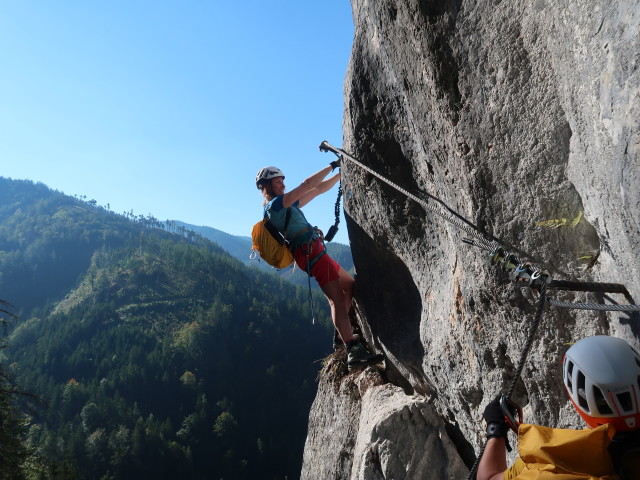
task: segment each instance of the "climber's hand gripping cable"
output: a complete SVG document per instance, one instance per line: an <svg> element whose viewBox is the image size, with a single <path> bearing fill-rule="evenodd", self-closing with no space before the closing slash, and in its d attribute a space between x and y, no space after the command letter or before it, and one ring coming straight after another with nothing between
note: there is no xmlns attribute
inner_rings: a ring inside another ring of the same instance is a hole
<svg viewBox="0 0 640 480"><path fill-rule="evenodd" d="M506 397L506 395L502 395L497 397L486 406L483 413L483 417L486 423L486 435L487 439L504 437L507 450L511 451L511 447L508 442L508 431L510 429L517 433L518 427L522 423L523 417L522 408L514 402ZM514 418L517 414L518 419Z"/></svg>

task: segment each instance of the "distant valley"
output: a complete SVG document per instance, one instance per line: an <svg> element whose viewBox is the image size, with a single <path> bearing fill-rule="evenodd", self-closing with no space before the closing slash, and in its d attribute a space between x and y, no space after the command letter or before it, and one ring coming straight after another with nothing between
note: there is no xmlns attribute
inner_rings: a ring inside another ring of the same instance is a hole
<svg viewBox="0 0 640 480"><path fill-rule="evenodd" d="M316 322L313 326L305 275L297 270L290 278L263 267L247 266L251 246L248 238L229 235L214 229L114 212L32 182L0 178L0 298L13 304L6 307L18 320L0 316L10 324L0 345L0 367L14 378L19 386L42 400L20 395L16 408L29 415L27 425L16 427L14 439L28 447L29 458L23 461L45 478L176 478L293 479L299 477L309 409L316 392L316 378L323 358L331 352L332 324L322 292L313 289ZM0 416L19 419L0 392Z"/></svg>

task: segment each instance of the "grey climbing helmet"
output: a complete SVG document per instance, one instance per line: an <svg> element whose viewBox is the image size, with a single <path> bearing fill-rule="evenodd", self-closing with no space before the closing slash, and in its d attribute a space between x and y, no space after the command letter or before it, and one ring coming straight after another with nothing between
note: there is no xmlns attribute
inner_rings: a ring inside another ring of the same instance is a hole
<svg viewBox="0 0 640 480"><path fill-rule="evenodd" d="M593 336L582 339L569 348L563 359L563 381L574 407L591 428L608 423L613 424L617 431L628 431L640 428L640 354L623 339L609 336Z"/></svg>
<svg viewBox="0 0 640 480"><path fill-rule="evenodd" d="M272 166L268 166L270 167L265 167L260 170L256 176L256 185L259 189L260 184L266 180L270 180L277 177L282 177L284 180L285 176L279 168Z"/></svg>

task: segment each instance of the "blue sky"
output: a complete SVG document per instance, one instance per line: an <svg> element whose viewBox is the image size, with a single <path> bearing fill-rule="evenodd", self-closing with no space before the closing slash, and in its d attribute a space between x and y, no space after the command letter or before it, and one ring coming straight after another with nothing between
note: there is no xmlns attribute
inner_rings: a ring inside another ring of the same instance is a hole
<svg viewBox="0 0 640 480"><path fill-rule="evenodd" d="M262 166L275 165L284 170L288 190L335 158L332 154L319 153L318 146L325 139L338 147L342 141L343 83L354 34L349 0L261 1L228 2L216 1L132 1L97 2L1 2L0 7L0 151L0 176L41 182L68 195L85 196L120 213L125 211L213 227L235 235L249 235L252 225L261 218L261 198L254 184L255 175ZM326 230L332 222L337 187L304 208L309 220ZM344 218L336 241L348 243Z"/></svg>

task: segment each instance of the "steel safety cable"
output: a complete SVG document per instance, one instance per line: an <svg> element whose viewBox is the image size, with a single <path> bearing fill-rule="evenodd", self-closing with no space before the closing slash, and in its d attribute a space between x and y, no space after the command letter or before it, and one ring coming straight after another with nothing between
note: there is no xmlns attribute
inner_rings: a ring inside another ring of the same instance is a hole
<svg viewBox="0 0 640 480"><path fill-rule="evenodd" d="M615 311L640 311L640 305L613 305L565 302L551 298L547 299L546 292L548 286L561 290L588 291L603 291L623 293L627 290L623 285L607 283L559 281L548 279L548 275L540 276L540 269L534 268L540 278L537 288L540 294L538 305L533 321L530 325L528 335L518 363L516 373L511 382L507 394L500 400L508 404L521 377L524 366L530 352L547 301L552 305L567 308L590 310ZM337 155L349 160L367 172L440 217L453 224L475 238L476 243L472 240L462 240L468 243L493 252L502 246L495 240L488 240L486 235L482 234L477 227L469 222L449 207L439 198L424 192L426 196L438 203L446 212L434 207L431 203L427 202L365 165L349 154L341 149L337 149L326 142L321 142L320 151L331 151ZM486 448L485 442L468 476L468 480L474 480L480 462Z"/></svg>
<svg viewBox="0 0 640 480"><path fill-rule="evenodd" d="M544 311L544 307L546 302L546 291L547 287L546 282L543 281L539 290L540 296L533 322L530 324L526 342L520 356L516 373L512 379L508 389L507 393L504 397L506 402L509 402L515 390L517 384L521 377L524 366L529 354ZM486 447L487 442L485 442L470 471L467 480L475 480L478 468Z"/></svg>
<svg viewBox="0 0 640 480"><path fill-rule="evenodd" d="M437 202L446 212L440 210L430 203L425 201L394 182L388 179L364 164L346 152L326 144L327 150L333 151L336 155L340 155L352 162L367 172L398 191L407 197L453 224L475 238L486 248L490 250L498 245L496 241L487 239L486 235L482 234L476 226L471 224L460 215L449 207L440 199L424 191L424 195Z"/></svg>
<svg viewBox="0 0 640 480"><path fill-rule="evenodd" d="M503 411L507 408L521 375L532 346L547 301L552 305L559 307L588 310L615 311L622 311L627 312L640 311L640 305L614 305L566 302L546 297L547 287L563 290L582 291L593 291L626 293L624 285L607 283L560 281L550 279L548 275L535 267L531 266L535 276L538 282L536 286L540 294L539 302L534 319L530 326L526 341L520 357L516 373L511 382L507 394L501 397L501 406L504 401ZM440 199L426 192L423 194L438 203L445 211L440 209L418 197L399 185L383 176L341 149L334 148L325 141L320 144L320 151L331 151L338 156L349 160L367 172L425 208L461 229L476 240L463 239L464 242L486 249L492 254L502 247L499 242L493 239L489 240L478 228L448 206ZM470 472L467 480L474 480L480 462L486 448L485 442ZM515 273L521 269L520 264Z"/></svg>
<svg viewBox="0 0 640 480"><path fill-rule="evenodd" d="M640 305L628 304L611 304L589 303L575 303L549 298L548 301L551 305L558 307L584 310L607 311L614 311L629 312L640 311Z"/></svg>
<svg viewBox="0 0 640 480"><path fill-rule="evenodd" d="M462 239L462 241L486 250L493 256L500 250L505 248L495 239L489 239L488 235L481 232L478 227L467 220L448 206L439 198L426 192L422 192L426 196L439 204L441 208L436 207L432 202L428 202L380 174L340 148L334 147L324 140L320 146L320 150L326 152L331 151L337 156L348 160L412 200L464 231L475 239ZM561 280L549 280L547 287L561 290L626 293L626 288L620 284L589 282L581 282ZM577 303L561 302L550 298L549 302L555 306L587 310L618 311L640 311L640 305L627 305L613 306L601 304ZM513 266L518 274L521 266L528 272L533 273L537 277L547 274L534 265L522 263L513 255L503 251L506 258L511 258L517 262Z"/></svg>

